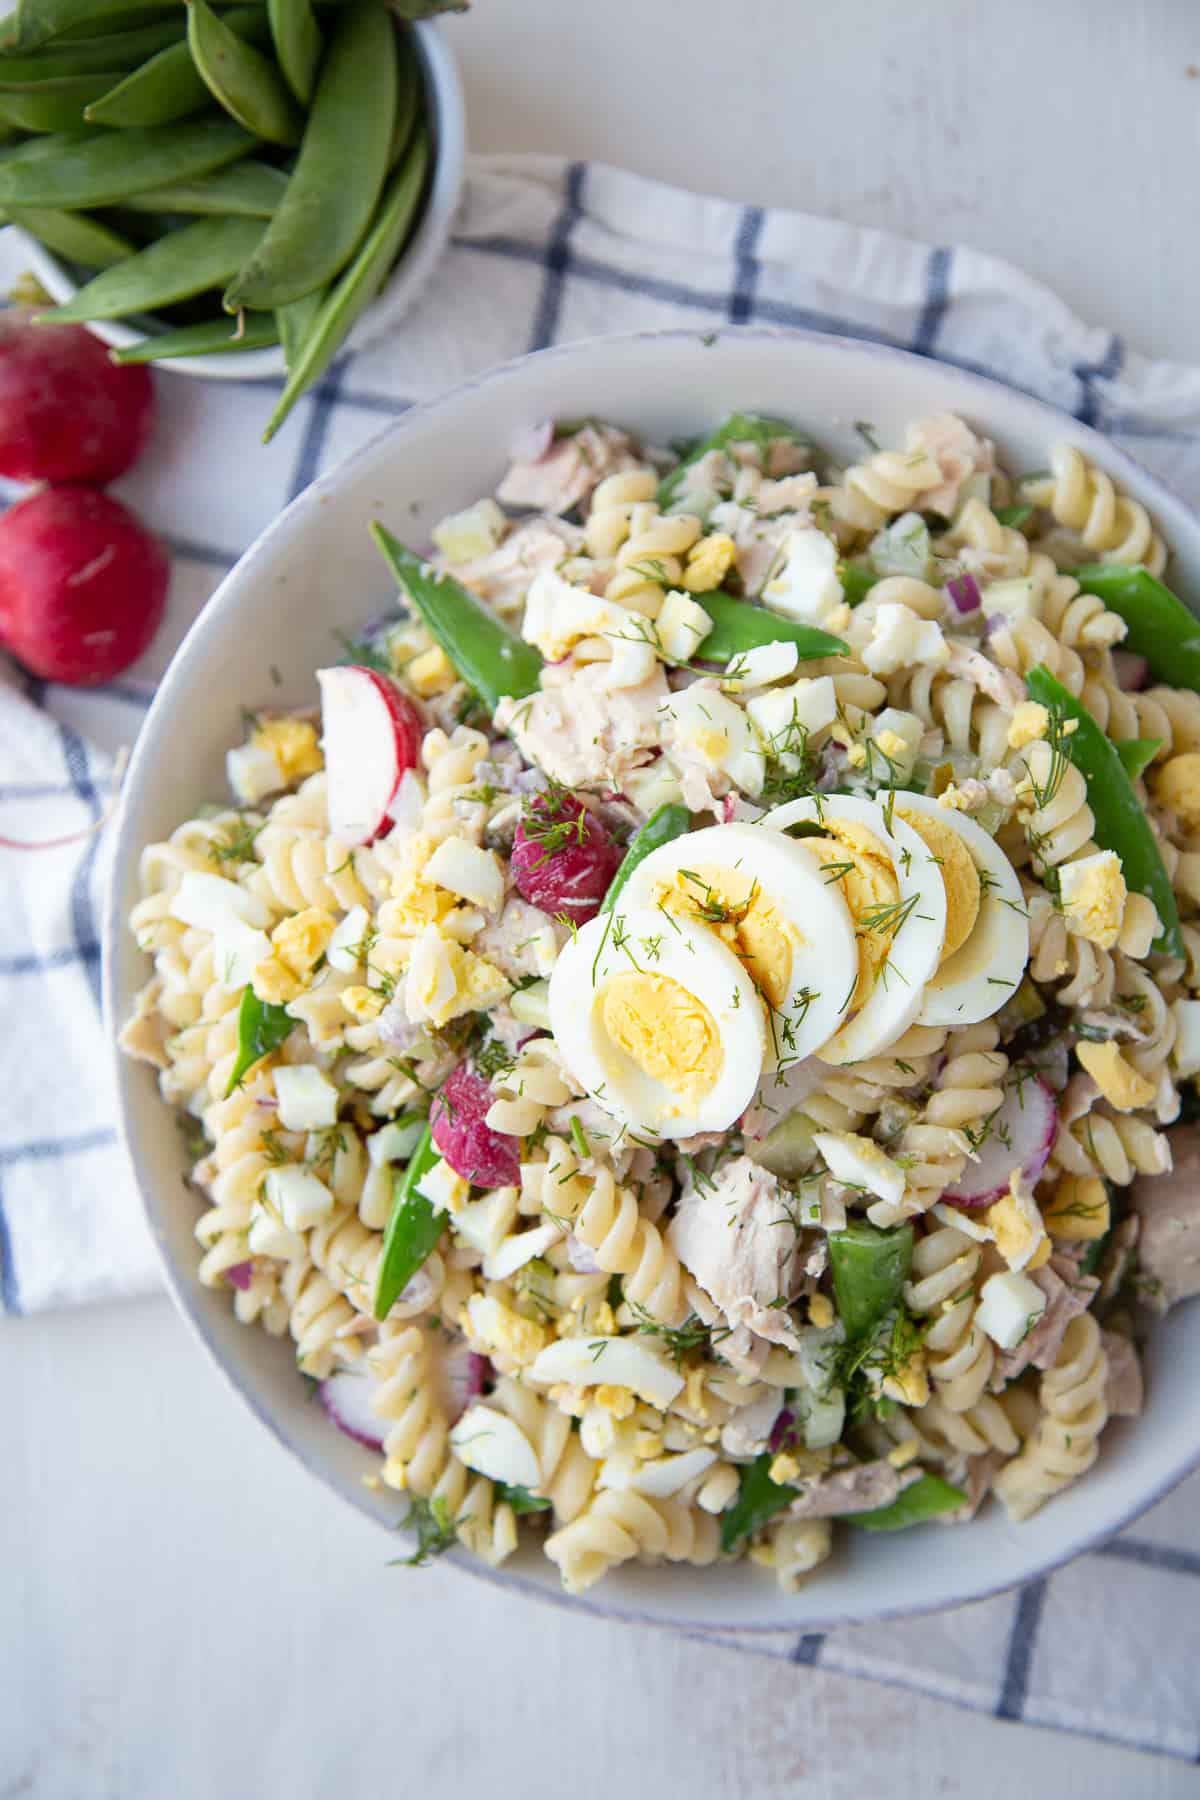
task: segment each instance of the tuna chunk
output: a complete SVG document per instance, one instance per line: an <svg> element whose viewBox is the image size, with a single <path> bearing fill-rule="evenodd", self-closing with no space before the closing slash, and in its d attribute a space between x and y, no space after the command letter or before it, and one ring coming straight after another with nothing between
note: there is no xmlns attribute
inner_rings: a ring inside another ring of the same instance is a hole
<svg viewBox="0 0 1200 1800"><path fill-rule="evenodd" d="M969 681L984 695L1006 711L1011 712L1025 699L1024 683L1009 669L1001 668L978 650L958 639L947 639L950 654L946 667L949 674Z"/></svg>
<svg viewBox="0 0 1200 1800"><path fill-rule="evenodd" d="M873 1510L892 1504L907 1481L889 1461L879 1460L832 1471L817 1478L806 1486L788 1510L790 1516L798 1518L826 1518Z"/></svg>
<svg viewBox="0 0 1200 1800"><path fill-rule="evenodd" d="M454 566L453 573L468 587L502 613L513 611L522 602L535 575L544 570L556 568L564 558L577 554L583 543L582 530L561 520L533 518L515 527L495 550L468 563Z"/></svg>
<svg viewBox="0 0 1200 1800"><path fill-rule="evenodd" d="M990 473L994 467L994 450L990 440L978 438L958 415L948 413L929 417L913 425L908 432L908 448L923 451L937 464L943 484L923 492L920 501L921 509L936 512L951 519L958 510L962 486L977 472Z"/></svg>
<svg viewBox="0 0 1200 1800"><path fill-rule="evenodd" d="M1141 1220L1138 1248L1139 1297L1160 1314L1181 1299L1200 1293L1200 1136L1193 1128L1183 1127L1167 1134L1172 1147L1174 1167L1170 1173L1137 1179L1132 1190L1133 1204Z"/></svg>
<svg viewBox="0 0 1200 1800"><path fill-rule="evenodd" d="M161 1069L168 1067L168 1059L165 1048L166 1025L157 1007L162 985L156 976L141 991L136 1000L134 1012L119 1033L118 1044L125 1054Z"/></svg>
<svg viewBox="0 0 1200 1800"><path fill-rule="evenodd" d="M495 494L502 505L554 514L563 514L583 501L603 478L635 464L628 435L605 425L586 425L572 435L552 438L544 453L532 460L513 462Z"/></svg>
<svg viewBox="0 0 1200 1800"><path fill-rule="evenodd" d="M760 1340L795 1348L797 1333L785 1307L799 1286L802 1245L776 1177L743 1155L723 1165L712 1180L686 1186L667 1234L682 1262L736 1333L743 1328Z"/></svg>
<svg viewBox="0 0 1200 1800"><path fill-rule="evenodd" d="M621 787L626 774L647 761L661 734L660 710L670 694L660 665L649 680L636 687L611 690L604 685L607 664L592 664L559 672L552 668L544 672L542 691L526 700L503 699L494 716L497 729L510 732L526 759L568 787Z"/></svg>
<svg viewBox="0 0 1200 1800"><path fill-rule="evenodd" d="M1101 1335L1107 1362L1105 1397L1108 1414L1112 1416L1137 1416L1142 1411L1144 1388L1140 1359L1136 1348L1130 1338L1116 1331L1104 1330Z"/></svg>

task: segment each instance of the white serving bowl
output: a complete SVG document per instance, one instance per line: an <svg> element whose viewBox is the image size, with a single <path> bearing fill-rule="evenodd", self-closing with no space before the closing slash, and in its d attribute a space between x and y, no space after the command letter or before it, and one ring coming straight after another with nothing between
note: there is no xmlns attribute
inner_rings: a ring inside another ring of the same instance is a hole
<svg viewBox="0 0 1200 1800"><path fill-rule="evenodd" d="M342 349L362 350L381 338L413 307L446 246L458 205L465 173L466 141L464 100L457 64L445 37L435 24L427 21L413 25L434 152L425 202L416 230L374 301L364 310ZM278 347L162 360L153 366L200 378L242 380L283 376L286 370L282 348ZM46 291L60 304L72 299L80 284L72 267L18 227L12 227L19 233L29 265ZM143 342L148 332L124 321L94 321L87 328L113 347L122 348Z"/></svg>
<svg viewBox="0 0 1200 1800"><path fill-rule="evenodd" d="M313 669L337 655L334 631L351 631L394 603L394 588L367 534L377 516L419 547L439 517L492 490L517 432L542 418L600 414L658 440L706 430L737 408L793 417L848 460L859 450L851 422L869 419L884 443L901 442L905 423L930 412L953 409L996 440L1011 468L1044 467L1051 442L1067 437L1149 508L1170 544L1185 586L1200 593L1200 523L1178 499L1096 433L1015 391L915 356L808 334L734 328L717 333L663 332L595 340L517 360L415 409L289 505L229 574L177 652L142 729L124 787L105 936L107 1008L111 1038L148 971L126 928L142 845L167 835L198 803L224 794L224 750L241 739L241 705L314 702ZM702 1569L622 1567L573 1605L611 1616L727 1631L808 1630L965 1603L1029 1579L1108 1537L1160 1497L1200 1461L1200 1303L1180 1309L1154 1332L1149 1353L1149 1402L1143 1417L1108 1428L1098 1464L1083 1481L1018 1528L994 1505L968 1527L925 1526L897 1536L845 1531L832 1559L795 1595L781 1593L770 1575L746 1563ZM408 1509L403 1496L362 1486L378 1460L330 1425L295 1370L292 1346L236 1324L228 1294L206 1290L197 1281L196 1204L181 1183L184 1161L178 1132L149 1069L113 1053L124 1133L151 1226L177 1303L234 1389L299 1461L358 1510L392 1528ZM544 1597L562 1597L556 1571L535 1545L487 1577Z"/></svg>

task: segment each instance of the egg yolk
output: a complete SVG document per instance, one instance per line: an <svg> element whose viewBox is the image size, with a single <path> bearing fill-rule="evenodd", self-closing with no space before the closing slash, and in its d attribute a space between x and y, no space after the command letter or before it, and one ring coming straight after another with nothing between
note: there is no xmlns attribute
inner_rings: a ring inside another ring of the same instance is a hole
<svg viewBox="0 0 1200 1800"><path fill-rule="evenodd" d="M868 1000L890 951L898 913L899 883L891 858L878 837L856 821L828 816L821 821L822 836L798 839L804 849L814 858L829 884L839 886L855 924L858 950L858 976L847 1011L854 1011Z"/></svg>
<svg viewBox="0 0 1200 1800"><path fill-rule="evenodd" d="M967 941L977 920L981 897L981 887L978 872L964 841L949 823L920 811L908 811L897 806L897 813L925 843L937 865L946 891L947 919L944 940L939 962L944 962Z"/></svg>
<svg viewBox="0 0 1200 1800"><path fill-rule="evenodd" d="M685 1106L691 1108L713 1088L722 1070L723 1056L717 1025L704 1003L673 978L643 971L630 971L619 974L606 984L600 1002L602 1023L608 1038L646 1075L668 1089Z"/></svg>
<svg viewBox="0 0 1200 1800"><path fill-rule="evenodd" d="M804 941L749 872L725 866L705 866L677 872L671 885L664 884L656 891L656 904L708 927L733 950L769 1006L780 1009L789 993L794 946Z"/></svg>

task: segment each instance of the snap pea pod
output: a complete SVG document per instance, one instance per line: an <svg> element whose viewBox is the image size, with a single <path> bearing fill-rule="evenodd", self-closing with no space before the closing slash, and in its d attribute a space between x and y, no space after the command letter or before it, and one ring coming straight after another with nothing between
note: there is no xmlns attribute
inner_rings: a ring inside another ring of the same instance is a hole
<svg viewBox="0 0 1200 1800"><path fill-rule="evenodd" d="M398 63L396 105L392 139L389 155L389 170L394 169L400 162L422 117L422 94L420 69L408 34L397 39Z"/></svg>
<svg viewBox="0 0 1200 1800"><path fill-rule="evenodd" d="M700 643L694 654L702 661L725 662L746 651L776 642L794 643L801 660L848 655L848 645L837 637L715 590L703 592L690 596L708 613L714 628Z"/></svg>
<svg viewBox="0 0 1200 1800"><path fill-rule="evenodd" d="M370 227L386 177L395 113L397 82L396 36L391 16L385 8L359 2L339 15L337 28L323 61L296 164L285 195L254 253L230 285L224 301L227 310L277 308L329 283L348 264Z"/></svg>
<svg viewBox="0 0 1200 1800"><path fill-rule="evenodd" d="M122 203L127 210L157 212L168 214L235 215L266 219L272 216L287 186L287 174L273 166L248 158L191 181L153 188L128 196Z"/></svg>
<svg viewBox="0 0 1200 1800"><path fill-rule="evenodd" d="M379 211L360 248L320 306L293 358L288 359L288 382L264 433L264 441L269 441L301 394L322 376L352 329L354 323L382 286L410 230L422 196L428 164L428 136L422 128L384 192Z"/></svg>
<svg viewBox="0 0 1200 1800"><path fill-rule="evenodd" d="M1128 631L1122 647L1146 658L1153 673L1163 682L1200 691L1200 621L1174 592L1143 568L1104 562L1070 570L1083 591L1094 595L1126 621Z"/></svg>
<svg viewBox="0 0 1200 1800"><path fill-rule="evenodd" d="M0 90L40 87L48 82L91 74L131 70L184 37L184 22L182 16L138 30L116 32L71 43L53 44L28 56L12 54L0 55Z"/></svg>
<svg viewBox="0 0 1200 1800"><path fill-rule="evenodd" d="M727 1552L782 1510L798 1495L798 1487L773 1482L769 1471L775 1455L766 1450L739 1471L739 1490L736 1500L720 1515L720 1538L722 1551Z"/></svg>
<svg viewBox="0 0 1200 1800"><path fill-rule="evenodd" d="M734 443L751 442L763 447L780 437L815 452L816 447L806 435L790 422L776 417L746 413L735 413L707 438L695 445L665 477L658 487L657 503L663 510L671 504L683 483L687 470L710 451L724 449Z"/></svg>
<svg viewBox="0 0 1200 1800"><path fill-rule="evenodd" d="M1044 665L1036 665L1025 677L1030 698L1045 706L1059 720L1076 720L1076 730L1058 740L1058 754L1064 754L1086 779L1087 798L1094 817L1096 843L1119 856L1127 886L1152 900L1163 928L1153 947L1172 956L1184 955L1175 895L1155 838L1127 772L1116 749L1093 718Z"/></svg>
<svg viewBox="0 0 1200 1800"><path fill-rule="evenodd" d="M237 322L223 313L219 318L206 320L148 337L130 346L110 351L110 360L121 366L214 353L233 353L271 347L279 341L275 320L269 314L243 318L240 334Z"/></svg>
<svg viewBox="0 0 1200 1800"><path fill-rule="evenodd" d="M890 1531L908 1528L964 1505L967 1497L963 1491L935 1475L923 1474L902 1491L891 1504L868 1511L846 1515L846 1522L871 1531Z"/></svg>
<svg viewBox="0 0 1200 1800"><path fill-rule="evenodd" d="M448 1214L435 1212L432 1203L417 1190L418 1183L440 1157L427 1124L421 1138L405 1170L395 1178L392 1208L385 1231L374 1303L374 1318L383 1321L401 1292L434 1249L446 1225Z"/></svg>
<svg viewBox="0 0 1200 1800"><path fill-rule="evenodd" d="M1152 762L1163 742L1159 737L1148 739L1132 739L1116 741L1114 746L1123 767L1132 780L1136 780Z"/></svg>
<svg viewBox="0 0 1200 1800"><path fill-rule="evenodd" d="M325 298L325 292L318 290L277 310L275 314L279 340L283 348L286 369L290 377L297 367L302 350ZM266 436L273 435L273 423L268 425Z"/></svg>
<svg viewBox="0 0 1200 1800"><path fill-rule="evenodd" d="M845 600L852 607L860 603L875 584L882 578L867 565L857 562L845 562L840 566L839 573Z"/></svg>
<svg viewBox="0 0 1200 1800"><path fill-rule="evenodd" d="M138 21L140 16L177 11L179 0L114 0L20 0L16 13L11 44L15 50L23 52L33 50L68 32L86 32L100 36L112 28L118 31L130 20Z"/></svg>
<svg viewBox="0 0 1200 1800"><path fill-rule="evenodd" d="M41 316L45 322L81 322L122 318L155 310L221 286L246 256L261 229L257 220L232 217L201 219L157 240L123 263L101 273L79 289L70 301Z"/></svg>
<svg viewBox="0 0 1200 1800"><path fill-rule="evenodd" d="M0 121L17 129L37 133L54 133L72 130L85 122L85 110L111 88L114 77L112 72L72 78L34 89L14 91L0 91Z"/></svg>
<svg viewBox="0 0 1200 1800"><path fill-rule="evenodd" d="M120 128L145 127L168 123L204 109L209 104L210 90L196 67L188 41L171 44L130 73L86 109L87 122ZM243 7L224 15L223 23L230 31L252 43L266 42L268 35L265 17L260 7Z"/></svg>
<svg viewBox="0 0 1200 1800"><path fill-rule="evenodd" d="M226 1089L227 1098L241 1083L252 1066L281 1045L294 1029L296 1022L282 1006L260 1000L248 984L243 990L238 1015L238 1046L236 1059Z"/></svg>
<svg viewBox="0 0 1200 1800"><path fill-rule="evenodd" d="M459 675L491 710L506 696L521 698L537 693L543 660L536 648L518 637L453 577L436 573L378 522L371 525L371 534L397 581Z"/></svg>
<svg viewBox="0 0 1200 1800"><path fill-rule="evenodd" d="M205 175L248 154L255 140L229 119L203 119L121 132L94 131L72 141L67 147L22 159L18 154L0 161L0 208L11 205L76 210L122 203L130 194Z"/></svg>
<svg viewBox="0 0 1200 1800"><path fill-rule="evenodd" d="M279 66L295 98L304 106L311 100L323 47L323 40L309 0L266 0L270 29Z"/></svg>
<svg viewBox="0 0 1200 1800"><path fill-rule="evenodd" d="M611 913L621 892L635 869L646 857L663 845L685 834L690 826L690 816L686 807L677 803L666 803L658 808L638 830L628 844L625 855L599 908L601 914Z"/></svg>
<svg viewBox="0 0 1200 1800"><path fill-rule="evenodd" d="M267 142L290 147L300 142L304 118L274 63L231 29L204 0L188 0L188 45L195 68L215 100L239 125Z"/></svg>
<svg viewBox="0 0 1200 1800"><path fill-rule="evenodd" d="M843 1230L829 1234L828 1243L836 1306L849 1340L856 1341L868 1337L899 1299L910 1269L913 1245L913 1230L908 1223L884 1231L862 1221L854 1221Z"/></svg>
<svg viewBox="0 0 1200 1800"><path fill-rule="evenodd" d="M45 209L8 209L0 215L0 221L19 226L57 255L90 269L101 270L112 266L135 254L136 246L102 222L85 214Z"/></svg>

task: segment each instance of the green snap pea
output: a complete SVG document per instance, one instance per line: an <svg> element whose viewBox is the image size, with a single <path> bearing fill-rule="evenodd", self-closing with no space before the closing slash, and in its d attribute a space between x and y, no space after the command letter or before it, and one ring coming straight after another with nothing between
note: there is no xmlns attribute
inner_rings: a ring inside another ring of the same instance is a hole
<svg viewBox="0 0 1200 1800"><path fill-rule="evenodd" d="M253 1066L283 1043L297 1023L282 1006L260 1000L248 984L243 991L238 1014L238 1047L235 1061L226 1090L227 1097L233 1093Z"/></svg>
<svg viewBox="0 0 1200 1800"><path fill-rule="evenodd" d="M855 1221L841 1231L829 1233L828 1243L836 1306L850 1341L866 1339L897 1303L911 1266L913 1239L912 1225L904 1224L885 1231L861 1221Z"/></svg>
<svg viewBox="0 0 1200 1800"><path fill-rule="evenodd" d="M1143 568L1102 562L1070 571L1083 591L1094 595L1126 621L1128 631L1122 647L1145 657L1158 680L1200 692L1200 621L1175 593Z"/></svg>
<svg viewBox="0 0 1200 1800"><path fill-rule="evenodd" d="M396 35L390 12L377 6L359 3L339 14L337 28L324 58L297 161L285 194L258 247L224 295L226 310L277 308L329 283L351 259L369 229L386 176L395 112L397 81Z"/></svg>
<svg viewBox="0 0 1200 1800"><path fill-rule="evenodd" d="M304 120L275 64L236 33L202 0L188 0L188 44L195 69L216 101L238 123L259 138L287 147L300 143Z"/></svg>
<svg viewBox="0 0 1200 1800"><path fill-rule="evenodd" d="M21 227L52 252L86 268L99 270L114 266L135 254L135 246L104 223L85 214L45 209L9 209L0 215L3 221Z"/></svg>
<svg viewBox="0 0 1200 1800"><path fill-rule="evenodd" d="M288 382L263 436L268 442L301 394L324 373L367 305L380 290L410 230L423 193L428 163L428 136L421 129L384 193L379 210L364 242L321 305L294 357L288 361Z"/></svg>
<svg viewBox="0 0 1200 1800"><path fill-rule="evenodd" d="M211 99L208 87L195 65L190 45L185 41L170 45L131 72L86 109L87 122L118 128L145 127L168 123L204 109ZM224 15L223 23L230 31L251 43L267 42L266 19L260 7L244 7Z"/></svg>
<svg viewBox="0 0 1200 1800"><path fill-rule="evenodd" d="M275 313L279 339L284 351L285 366L290 377L298 367L300 356L326 296L323 290L316 291L279 309ZM275 421L273 418L264 436L269 440L275 428Z"/></svg>
<svg viewBox="0 0 1200 1800"><path fill-rule="evenodd" d="M1159 737L1148 739L1132 739L1116 741L1114 746L1122 765L1132 781L1136 781L1153 761L1163 742Z"/></svg>
<svg viewBox="0 0 1200 1800"><path fill-rule="evenodd" d="M852 607L860 603L875 584L882 578L868 565L857 562L846 562L840 567L839 574L845 600Z"/></svg>
<svg viewBox="0 0 1200 1800"><path fill-rule="evenodd" d="M141 364L174 358L182 358L214 353L233 353L271 347L279 341L275 320L269 315L246 316L241 322L243 329L238 332L238 322L223 313L219 318L202 321L148 337L134 345L110 351L110 360L119 365Z"/></svg>
<svg viewBox="0 0 1200 1800"><path fill-rule="evenodd" d="M699 660L725 663L746 651L776 642L794 643L801 660L848 655L848 646L840 638L735 598L720 591L712 590L690 596L708 613L714 628L699 644L694 654Z"/></svg>
<svg viewBox="0 0 1200 1800"><path fill-rule="evenodd" d="M902 1491L891 1504L864 1512L846 1515L847 1522L864 1529L876 1531L891 1531L910 1527L962 1506L968 1498L963 1491L935 1475L923 1474Z"/></svg>
<svg viewBox="0 0 1200 1800"><path fill-rule="evenodd" d="M407 33L398 39L398 68L396 101L392 140L389 156L389 170L395 168L401 161L422 118L422 90L420 70L410 38Z"/></svg>
<svg viewBox="0 0 1200 1800"><path fill-rule="evenodd" d="M34 89L0 92L0 121L20 130L39 133L54 133L72 130L85 122L85 110L111 88L114 77L111 72L62 80Z"/></svg>
<svg viewBox="0 0 1200 1800"><path fill-rule="evenodd" d="M788 421L767 415L735 413L707 438L694 445L675 468L665 476L658 489L657 501L660 508L665 510L672 503L684 481L687 470L710 451L724 449L733 444L750 443L758 445L764 452L770 443L783 439L815 454L817 447L806 433Z"/></svg>
<svg viewBox="0 0 1200 1800"><path fill-rule="evenodd" d="M672 841L685 834L690 829L690 816L686 807L677 803L666 803L658 808L634 835L627 845L625 855L599 908L600 914L608 914L613 911L619 896L634 871L645 858L664 844Z"/></svg>
<svg viewBox="0 0 1200 1800"><path fill-rule="evenodd" d="M1154 904L1163 930L1153 947L1172 956L1184 955L1175 895L1154 835L1118 751L1093 718L1044 665L1038 665L1025 676L1030 698L1046 707L1057 722L1076 720L1076 728L1071 734L1056 736L1056 755L1065 756L1085 777L1088 803L1094 816L1096 843L1119 856L1127 887L1148 897Z"/></svg>
<svg viewBox="0 0 1200 1800"><path fill-rule="evenodd" d="M72 43L52 44L27 56L12 54L0 55L0 90L40 87L49 82L91 74L128 71L184 37L183 15L178 19L136 30L110 33L102 37L85 39Z"/></svg>
<svg viewBox="0 0 1200 1800"><path fill-rule="evenodd" d="M270 29L279 66L295 98L304 106L310 102L323 49L323 41L309 0L266 0Z"/></svg>
<svg viewBox="0 0 1200 1800"><path fill-rule="evenodd" d="M370 533L397 581L461 678L492 711L503 697L523 698L538 692L543 659L537 649L517 636L452 576L438 574L376 521Z"/></svg>
<svg viewBox="0 0 1200 1800"><path fill-rule="evenodd" d="M739 1492L732 1505L721 1514L720 1533L721 1547L726 1553L791 1503L799 1492L799 1488L774 1482L769 1472L775 1454L767 1450L739 1470Z"/></svg>
<svg viewBox="0 0 1200 1800"><path fill-rule="evenodd" d="M33 50L69 32L91 35L101 35L112 29L119 31L131 21L138 23L143 16L176 11L179 0L20 0L15 16L11 47L22 52Z"/></svg>
<svg viewBox="0 0 1200 1800"><path fill-rule="evenodd" d="M392 1210L385 1231L374 1305L374 1318L383 1321L404 1288L434 1249L447 1223L447 1214L435 1213L432 1203L417 1191L418 1183L440 1157L427 1124L420 1141L403 1173L395 1178Z"/></svg>
<svg viewBox="0 0 1200 1800"><path fill-rule="evenodd" d="M210 173L248 153L255 140L231 121L223 119L205 119L123 132L93 131L57 152L49 150L24 160L17 154L0 161L0 209L11 205L77 210L120 203L131 194Z"/></svg>
<svg viewBox="0 0 1200 1800"><path fill-rule="evenodd" d="M201 219L161 238L121 264L105 271L77 291L70 301L41 317L48 322L81 322L122 318L150 312L221 286L244 259L261 226L254 219L230 218Z"/></svg>
<svg viewBox="0 0 1200 1800"><path fill-rule="evenodd" d="M127 210L163 213L223 216L234 215L267 219L271 217L287 186L287 174L271 165L248 158L194 180L150 189L128 196L122 203Z"/></svg>

